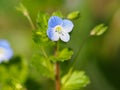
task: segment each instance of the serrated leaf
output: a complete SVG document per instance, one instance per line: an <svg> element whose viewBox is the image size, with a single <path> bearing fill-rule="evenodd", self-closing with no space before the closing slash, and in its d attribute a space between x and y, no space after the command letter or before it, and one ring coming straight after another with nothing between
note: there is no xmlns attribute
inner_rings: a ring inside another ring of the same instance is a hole
<svg viewBox="0 0 120 90"><path fill-rule="evenodd" d="M69 13L67 17L69 19L78 19L80 16L80 12L78 11L74 11L70 13Z"/></svg>
<svg viewBox="0 0 120 90"><path fill-rule="evenodd" d="M52 63L50 63L50 61L48 61L42 56L41 55L34 55L33 60L32 60L32 64L34 67L40 73L40 75L45 76L53 79L54 78L54 69L53 69L53 66ZM51 65L50 65L51 64Z"/></svg>
<svg viewBox="0 0 120 90"><path fill-rule="evenodd" d="M37 21L36 19L38 27L41 31L45 31L46 33L48 23L49 15L45 13L38 13L37 17Z"/></svg>
<svg viewBox="0 0 120 90"><path fill-rule="evenodd" d="M60 52L59 57L62 61L71 59L72 55L73 55L73 51L72 51L67 48L64 49Z"/></svg>
<svg viewBox="0 0 120 90"><path fill-rule="evenodd" d="M84 71L76 71L72 72L71 70L68 72L69 73L64 76L63 77L61 80L62 86L61 90L80 90L80 88L84 87L90 83L90 81L88 77L86 76Z"/></svg>
<svg viewBox="0 0 120 90"><path fill-rule="evenodd" d="M55 11L57 12L53 12L52 15L53 16L58 16L62 18L63 18L63 16L61 12L59 11Z"/></svg>
<svg viewBox="0 0 120 90"><path fill-rule="evenodd" d="M40 31L33 31L33 39L36 44L41 44L41 45L45 43L46 42L48 42L48 38L45 36L47 35Z"/></svg>
<svg viewBox="0 0 120 90"><path fill-rule="evenodd" d="M104 24L100 24L100 25L95 26L91 32L90 31L90 35L94 35L98 36L103 34L108 28L107 26L104 26Z"/></svg>
<svg viewBox="0 0 120 90"><path fill-rule="evenodd" d="M63 61L61 62L71 59L72 55L73 55L73 51L72 51L67 48L63 49L63 50L59 52L57 56L52 56L49 58L53 61Z"/></svg>
<svg viewBox="0 0 120 90"><path fill-rule="evenodd" d="M52 48L55 44L56 43L48 39L47 35L46 34L46 33L39 31L41 30L37 30L35 31L34 29L33 33L32 37L33 35L33 40L35 43L36 44L39 46L40 45L41 46L45 46L49 47L52 46Z"/></svg>
<svg viewBox="0 0 120 90"><path fill-rule="evenodd" d="M53 43L50 39L49 41L46 31L48 27L48 23L49 15L45 13L38 13L37 18L37 23L38 29L33 31L33 39L36 44L43 46L49 45L50 46L54 45L54 41Z"/></svg>

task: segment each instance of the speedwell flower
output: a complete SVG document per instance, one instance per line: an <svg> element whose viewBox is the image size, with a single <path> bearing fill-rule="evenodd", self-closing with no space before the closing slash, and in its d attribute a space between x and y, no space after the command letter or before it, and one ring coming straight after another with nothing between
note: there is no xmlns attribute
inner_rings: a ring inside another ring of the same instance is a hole
<svg viewBox="0 0 120 90"><path fill-rule="evenodd" d="M11 60L9 59L13 56L13 52L9 44L6 40L0 40L0 63L4 61L6 61Z"/></svg>
<svg viewBox="0 0 120 90"><path fill-rule="evenodd" d="M71 32L74 26L72 22L71 21L66 19L62 20L60 17L56 16L52 16L49 20L48 23L48 27L47 34L49 38L53 41L58 41L60 39L65 42L68 42L70 39L70 37L68 33Z"/></svg>

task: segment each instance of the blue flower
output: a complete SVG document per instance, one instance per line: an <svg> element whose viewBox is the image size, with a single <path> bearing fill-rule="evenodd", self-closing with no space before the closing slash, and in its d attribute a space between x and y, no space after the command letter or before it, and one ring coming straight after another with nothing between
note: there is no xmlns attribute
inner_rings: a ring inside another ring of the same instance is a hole
<svg viewBox="0 0 120 90"><path fill-rule="evenodd" d="M12 59L13 53L13 52L9 44L6 40L0 40L0 63L4 61L6 61L10 60L11 57Z"/></svg>
<svg viewBox="0 0 120 90"><path fill-rule="evenodd" d="M65 19L63 20L57 16L53 16L49 19L48 23L48 27L47 34L49 38L53 41L58 41L60 39L65 42L68 42L70 39L69 32L71 32L74 26L72 22L69 20Z"/></svg>

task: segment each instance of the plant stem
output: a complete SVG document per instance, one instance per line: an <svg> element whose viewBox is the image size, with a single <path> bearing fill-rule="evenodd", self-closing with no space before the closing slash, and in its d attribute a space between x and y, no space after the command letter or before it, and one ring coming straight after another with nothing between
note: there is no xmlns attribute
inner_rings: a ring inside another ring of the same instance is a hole
<svg viewBox="0 0 120 90"><path fill-rule="evenodd" d="M56 62L55 65L55 78L56 90L60 90L60 67L58 62ZM59 48L59 42L56 42L55 54L56 58L58 56Z"/></svg>
<svg viewBox="0 0 120 90"><path fill-rule="evenodd" d="M59 77L60 69L59 64L60 63L56 62L56 68L55 72L56 72L55 78L56 82L56 90L60 90L60 75Z"/></svg>
<svg viewBox="0 0 120 90"><path fill-rule="evenodd" d="M33 30L34 28L35 30L35 27L31 18L28 12L27 11L26 17L28 20Z"/></svg>
<svg viewBox="0 0 120 90"><path fill-rule="evenodd" d="M77 53L73 59L75 61L71 64L73 65L69 65L73 67L75 64L79 55L81 51L81 50L88 39L89 39L90 35L86 37L83 41Z"/></svg>
<svg viewBox="0 0 120 90"><path fill-rule="evenodd" d="M27 17L27 18L33 30L34 28L35 30L35 27L30 16L29 17L29 13Z"/></svg>
<svg viewBox="0 0 120 90"><path fill-rule="evenodd" d="M49 67L50 71L52 71L52 67L50 61L46 52L43 46L42 45L41 50L44 56L47 60L47 63ZM27 10L26 11L24 14L24 17L25 15L28 20L32 29L35 30L36 28L29 14Z"/></svg>
<svg viewBox="0 0 120 90"><path fill-rule="evenodd" d="M24 12L24 15L28 20L32 29L35 30L36 28L29 14L27 10ZM47 64L49 67L50 71L52 71L52 67L50 61L46 52L43 46L42 45L41 50L44 56L47 60Z"/></svg>
<svg viewBox="0 0 120 90"><path fill-rule="evenodd" d="M43 54L46 59L46 62L50 70L51 71L52 71L52 67L48 56L43 46L41 46L41 50Z"/></svg>
<svg viewBox="0 0 120 90"><path fill-rule="evenodd" d="M35 30L36 28L29 14L27 10L26 9L23 13L24 15L28 20L30 24L30 26L33 27L31 28Z"/></svg>

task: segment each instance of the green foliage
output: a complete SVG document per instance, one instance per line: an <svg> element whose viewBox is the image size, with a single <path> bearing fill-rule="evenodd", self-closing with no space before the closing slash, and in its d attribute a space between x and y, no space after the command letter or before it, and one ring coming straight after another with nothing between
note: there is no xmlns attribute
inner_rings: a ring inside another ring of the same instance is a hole
<svg viewBox="0 0 120 90"><path fill-rule="evenodd" d="M39 54L35 54L37 55L34 55L32 61L32 65L34 65L34 68L41 74L39 75L45 76L49 78L52 78L53 80L54 76L54 70L53 65L47 57L46 58Z"/></svg>
<svg viewBox="0 0 120 90"><path fill-rule="evenodd" d="M48 39L44 33L46 32L42 31L36 30L38 31L33 31L33 39L35 43L39 45L44 46L47 41L48 43Z"/></svg>
<svg viewBox="0 0 120 90"><path fill-rule="evenodd" d="M71 59L72 55L73 55L73 51L72 51L67 48L62 49L64 50L59 51L57 56L51 56L50 59L55 62L56 61L62 61L63 63L63 61Z"/></svg>
<svg viewBox="0 0 120 90"><path fill-rule="evenodd" d="M88 83L89 85L90 81L88 77L86 76L84 71L74 71L73 73L71 69L65 76L64 75L61 81L62 85L62 86L61 90L80 90L80 88L85 87Z"/></svg>
<svg viewBox="0 0 120 90"><path fill-rule="evenodd" d="M78 11L74 11L70 13L69 13L67 17L69 19L78 19L80 16L80 12Z"/></svg>
<svg viewBox="0 0 120 90"><path fill-rule="evenodd" d="M21 84L23 84L24 83L27 76L27 74L28 70L26 61L22 58L18 56L13 58L8 62L4 62L1 64L0 65L0 82L2 87L0 88L3 90L21 90L19 89L24 90L21 88L23 88ZM17 87L20 86L22 87Z"/></svg>
<svg viewBox="0 0 120 90"><path fill-rule="evenodd" d="M104 26L104 24L100 24L96 26L95 26L91 32L90 31L90 35L93 35L98 36L103 34L108 28L107 26Z"/></svg>
<svg viewBox="0 0 120 90"><path fill-rule="evenodd" d="M53 11L52 16L58 16L62 18L64 17L60 11L55 11L57 12L54 12Z"/></svg>
<svg viewBox="0 0 120 90"><path fill-rule="evenodd" d="M53 45L54 45L54 41L53 43L52 41L48 39L46 32L48 25L47 27L48 23L49 15L44 13L38 13L37 18L36 22L37 20L37 29L33 31L33 39L36 44L43 46L50 45L48 46Z"/></svg>
<svg viewBox="0 0 120 90"><path fill-rule="evenodd" d="M44 13L40 12L42 13L38 13L37 18L36 22L37 21L38 28L43 31L46 31L47 30L48 20L50 16L48 14Z"/></svg>
<svg viewBox="0 0 120 90"><path fill-rule="evenodd" d="M33 39L36 44L37 46L38 44L38 53L35 53L32 60L32 64L36 70L41 74L39 75L45 76L54 80L55 78L54 66L54 62L62 62L68 60L70 60L73 54L73 51L67 48L60 47L60 44L62 43L56 43L50 40L47 36L46 31L48 27L48 20L50 16L47 14L43 13L39 13L37 17L37 28L34 32L33 30ZM61 83L62 81L62 89L60 90L78 90L83 87L84 87L89 83L89 79L88 78L83 71L73 71L75 72L69 71L70 72L63 77ZM68 19L75 19L79 18L80 13L77 10L76 12L72 12L72 13L68 15ZM63 18L63 16L60 11L58 11L51 14L54 16L58 16L62 18ZM50 51L49 50L51 47L55 49L55 52L54 50ZM49 52L49 53L46 53L45 49Z"/></svg>

